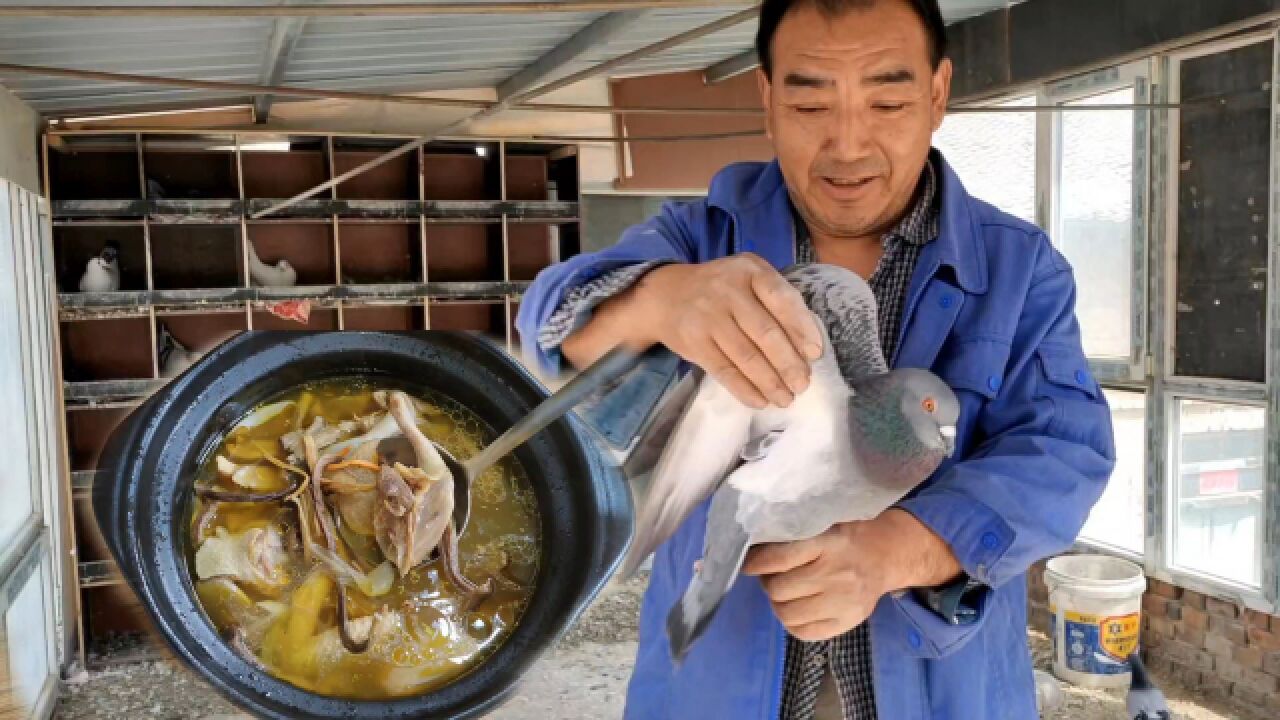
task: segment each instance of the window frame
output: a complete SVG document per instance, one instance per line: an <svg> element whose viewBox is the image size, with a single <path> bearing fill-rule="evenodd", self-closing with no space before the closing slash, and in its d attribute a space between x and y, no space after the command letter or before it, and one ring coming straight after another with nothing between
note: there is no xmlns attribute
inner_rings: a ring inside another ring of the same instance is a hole
<svg viewBox="0 0 1280 720"><path fill-rule="evenodd" d="M1185 61L1265 42L1273 42L1272 135L1268 219L1267 341L1264 383L1177 375L1174 362L1179 175L1180 110L1175 107L1152 113L1150 160L1152 171L1152 245L1149 281L1154 289L1151 304L1148 424L1148 462L1145 573L1151 577L1209 595L1232 598L1238 604L1261 612L1275 613L1280 592L1275 565L1280 557L1280 487L1280 439L1273 434L1280 418L1280 401L1275 390L1280 387L1277 347L1280 342L1280 254L1275 194L1280 187L1276 154L1280 146L1280 129L1276 128L1276 103L1280 98L1275 82L1280 78L1280 37L1274 28L1205 42L1155 57L1153 102L1176 104L1179 98L1180 67ZM1264 408L1265 468L1262 541L1258 549L1261 572L1257 588L1181 567L1175 564L1173 553L1176 493L1173 488L1179 446L1178 403L1184 399Z"/></svg>
<svg viewBox="0 0 1280 720"><path fill-rule="evenodd" d="M1132 281L1130 303L1130 345L1128 358L1088 356L1091 369L1101 383L1139 383L1145 378L1147 349L1147 313L1149 277L1148 259L1150 238L1149 213L1151 194L1150 152L1151 132L1150 111L1133 110L1133 169L1131 206L1132 262ZM1134 91L1134 104L1150 103L1153 60L1145 59L1121 65L1108 67L1045 85L1037 94L1039 104L1061 109L1068 103L1131 87ZM1039 193L1037 220L1049 235L1051 242L1057 243L1056 233L1061 215L1061 186L1064 110L1039 114L1038 171L1037 183L1044 191Z"/></svg>
<svg viewBox="0 0 1280 720"><path fill-rule="evenodd" d="M56 282L53 273L51 216L49 201L0 178L0 255L14 264L17 328L22 338L20 366L8 369L23 377L22 416L27 419L25 437L30 466L31 511L13 538L0 549L0 618L5 618L15 597L27 587L38 567L43 598L43 637L48 672L34 704L34 717L49 717L57 700L58 668L66 654L64 577L69 562L63 552L62 533L51 531L71 521L61 490L66 466L57 459L63 455L61 419L55 409L57 388L52 373L57 351L55 304Z"/></svg>
<svg viewBox="0 0 1280 720"><path fill-rule="evenodd" d="M1258 553L1259 585L1255 586L1177 564L1176 559L1176 544L1178 536L1178 489L1174 484L1179 481L1180 453L1182 442L1180 404L1185 401L1263 410L1264 420L1263 434L1264 442L1263 454L1265 471L1268 452L1266 445L1272 444L1266 415L1267 405L1264 398L1246 401L1214 394L1185 391L1170 391L1167 396L1166 410L1169 439L1165 446L1167 469L1162 548L1163 566L1174 577L1182 578L1181 584L1191 577L1216 589L1216 595L1226 590L1246 604L1253 602L1266 602L1264 570L1267 564L1266 541L1266 529L1269 516L1265 507L1268 495L1265 480L1263 490L1263 513L1260 519L1260 540L1256 549Z"/></svg>
<svg viewBox="0 0 1280 720"><path fill-rule="evenodd" d="M1034 90L1039 104L1054 109L1038 112L1036 152L1036 221L1049 232L1056 228L1061 151L1062 103L1134 85L1136 103L1177 103L1179 70L1184 61L1268 41L1273 43L1271 171L1269 193L1266 369L1263 383L1177 375L1173 374L1177 246L1179 110L1159 107L1135 113L1135 144L1133 352L1127 364L1112 358L1088 358L1101 385L1110 390L1144 393L1146 408L1144 550L1140 553L1081 537L1073 544L1076 551L1106 553L1139 562L1148 578L1161 580L1208 595L1229 598L1244 607L1272 614L1280 613L1280 432L1280 309L1280 87L1280 24L1273 22L1258 30L1215 39L1044 84ZM1259 586L1254 587L1180 567L1173 562L1175 483L1180 436L1177 413L1182 399L1264 408L1265 470ZM1026 85L991 103L1028 95Z"/></svg>
<svg viewBox="0 0 1280 720"><path fill-rule="evenodd" d="M6 573L0 581L0 622L7 622L8 613L19 594L33 582L41 583L41 591L45 600L43 610L46 638L45 657L50 669L33 705L32 718L51 717L58 698L58 674L52 671L56 662L56 644L52 639L53 625L50 608L55 601L52 595L54 586L50 579L53 569L48 529L28 526L20 539L24 541L24 551L14 564L6 568ZM6 641L1 650L5 653L0 662L9 663L9 643L13 642L6 634Z"/></svg>

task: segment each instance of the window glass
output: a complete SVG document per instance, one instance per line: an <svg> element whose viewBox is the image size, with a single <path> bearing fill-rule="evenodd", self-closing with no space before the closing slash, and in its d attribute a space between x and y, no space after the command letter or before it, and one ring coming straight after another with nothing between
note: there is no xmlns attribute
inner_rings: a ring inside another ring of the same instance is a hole
<svg viewBox="0 0 1280 720"><path fill-rule="evenodd" d="M1036 113L1028 112L957 113L948 115L933 139L934 145L957 173L969 194L985 201L1012 215L1031 222L1035 221L1036 163ZM1004 107L1033 106L1036 101L1034 95L1001 103Z"/></svg>
<svg viewBox="0 0 1280 720"><path fill-rule="evenodd" d="M1178 401L1178 427L1171 495L1174 503L1173 560L1177 566L1245 585L1259 585L1265 485L1265 410L1258 407L1184 400Z"/></svg>
<svg viewBox="0 0 1280 720"><path fill-rule="evenodd" d="M1081 533L1081 538L1094 543L1140 554L1144 553L1145 539L1145 503L1146 404L1145 395L1141 393L1108 390L1104 393L1111 408L1117 456L1116 467L1102 496L1093 509Z"/></svg>

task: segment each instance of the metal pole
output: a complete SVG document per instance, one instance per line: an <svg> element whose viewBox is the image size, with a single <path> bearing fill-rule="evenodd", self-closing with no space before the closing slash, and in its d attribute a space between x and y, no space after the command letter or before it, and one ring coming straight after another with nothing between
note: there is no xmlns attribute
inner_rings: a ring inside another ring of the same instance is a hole
<svg viewBox="0 0 1280 720"><path fill-rule="evenodd" d="M550 13L610 12L637 9L677 9L731 7L744 5L744 0L561 0L552 2L399 3L351 4L249 5L244 4L228 5L18 5L0 6L0 17L22 17L119 18L126 17L180 18L257 17L279 18L300 17L409 17L455 15L501 15Z"/></svg>
<svg viewBox="0 0 1280 720"><path fill-rule="evenodd" d="M0 63L0 73L59 77L164 86L256 96L266 95L287 96L316 100L343 100L484 110L497 105L494 101L442 98L270 85L198 80L161 76L141 75L40 66ZM553 103L514 102L506 109L542 112L625 115L683 115L760 116L764 113L760 107L626 106L605 106ZM951 114L1104 111L1136 109L1178 109L1186 106L1219 102L1231 96L1225 94L1183 103L1133 103L1065 106L1057 105L1024 105L1020 106L980 105L953 106L946 111ZM523 96L542 95L545 88L539 88ZM139 106L135 112L146 112L147 106Z"/></svg>

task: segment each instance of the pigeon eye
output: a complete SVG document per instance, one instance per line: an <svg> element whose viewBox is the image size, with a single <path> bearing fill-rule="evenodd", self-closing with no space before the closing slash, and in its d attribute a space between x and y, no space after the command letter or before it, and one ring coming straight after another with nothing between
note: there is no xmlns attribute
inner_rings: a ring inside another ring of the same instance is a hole
<svg viewBox="0 0 1280 720"><path fill-rule="evenodd" d="M926 397L922 402L922 406L926 412L931 414L935 412L937 408L936 401L931 397Z"/></svg>

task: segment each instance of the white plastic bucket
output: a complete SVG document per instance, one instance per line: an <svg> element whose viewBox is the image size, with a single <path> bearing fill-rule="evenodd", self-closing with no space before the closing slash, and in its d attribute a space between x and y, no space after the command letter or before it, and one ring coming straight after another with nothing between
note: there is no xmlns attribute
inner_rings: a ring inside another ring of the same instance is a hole
<svg viewBox="0 0 1280 720"><path fill-rule="evenodd" d="M1048 587L1054 660L1053 671L1058 678L1079 686L1095 688L1127 687L1131 679L1126 657L1137 647L1141 626L1141 599L1146 587L1146 580L1141 568L1132 562L1111 556L1082 554L1061 556L1050 559L1046 565L1045 582Z"/></svg>

